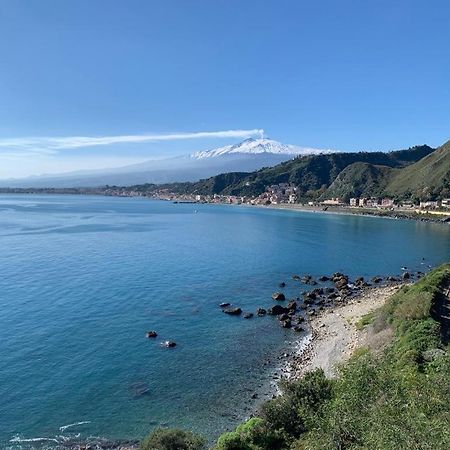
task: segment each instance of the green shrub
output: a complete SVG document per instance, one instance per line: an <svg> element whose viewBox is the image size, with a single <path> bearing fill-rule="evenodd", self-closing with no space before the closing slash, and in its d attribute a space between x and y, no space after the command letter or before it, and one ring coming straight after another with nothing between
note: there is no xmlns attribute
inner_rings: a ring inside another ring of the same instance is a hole
<svg viewBox="0 0 450 450"><path fill-rule="evenodd" d="M176 429L166 429L160 428L153 431L141 444L141 450L202 450L206 448L206 441L201 437L187 431Z"/></svg>

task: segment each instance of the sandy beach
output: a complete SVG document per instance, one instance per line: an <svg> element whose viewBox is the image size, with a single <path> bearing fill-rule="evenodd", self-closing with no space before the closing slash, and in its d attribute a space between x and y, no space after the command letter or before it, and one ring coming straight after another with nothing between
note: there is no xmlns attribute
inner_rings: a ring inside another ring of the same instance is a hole
<svg viewBox="0 0 450 450"><path fill-rule="evenodd" d="M363 316L381 307L390 296L400 289L401 285L370 288L361 295L344 305L326 311L310 320L311 331L311 339L307 344L304 349L291 359L289 370L291 379L301 377L304 373L321 367L329 378L336 375L336 366L349 358L356 348L371 345L366 329L358 330L356 324Z"/></svg>

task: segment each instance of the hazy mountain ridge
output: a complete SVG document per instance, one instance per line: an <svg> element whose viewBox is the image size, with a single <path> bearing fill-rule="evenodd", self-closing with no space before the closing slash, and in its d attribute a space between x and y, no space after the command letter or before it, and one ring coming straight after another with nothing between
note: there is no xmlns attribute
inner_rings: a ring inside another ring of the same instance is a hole
<svg viewBox="0 0 450 450"><path fill-rule="evenodd" d="M195 181L222 173L240 171L251 172L266 167L271 167L301 154L314 154L326 152L318 149L306 148L285 144L269 139L255 139L251 138L237 144L218 148L212 150L192 153L192 154L158 160L151 160L140 163L112 169L79 171L71 173L37 176L20 179L0 180L0 187L22 187L29 188L56 187L60 188L77 187L96 187L108 185L127 185L153 183L159 184L166 183Z"/></svg>

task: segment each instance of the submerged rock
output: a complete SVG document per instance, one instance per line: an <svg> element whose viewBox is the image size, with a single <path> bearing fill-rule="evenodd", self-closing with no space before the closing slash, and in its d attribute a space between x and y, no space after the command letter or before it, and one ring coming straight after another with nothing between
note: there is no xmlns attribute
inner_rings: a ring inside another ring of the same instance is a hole
<svg viewBox="0 0 450 450"><path fill-rule="evenodd" d="M258 308L256 313L259 317L260 316L266 315L267 311L263 308Z"/></svg>
<svg viewBox="0 0 450 450"><path fill-rule="evenodd" d="M281 282L280 284L279 282L279 287L282 288L283 288L287 285L286 284L285 282Z"/></svg>
<svg viewBox="0 0 450 450"><path fill-rule="evenodd" d="M137 382L130 385L129 389L132 393L134 398L137 398L147 394L150 392L150 387L147 383L143 382Z"/></svg>
<svg viewBox="0 0 450 450"><path fill-rule="evenodd" d="M249 319L253 317L253 313L249 312L248 312L244 314L243 317L245 319Z"/></svg>
<svg viewBox="0 0 450 450"><path fill-rule="evenodd" d="M227 308L223 309L223 311L225 314L234 315L240 315L242 312L241 308L237 307L238 308Z"/></svg>

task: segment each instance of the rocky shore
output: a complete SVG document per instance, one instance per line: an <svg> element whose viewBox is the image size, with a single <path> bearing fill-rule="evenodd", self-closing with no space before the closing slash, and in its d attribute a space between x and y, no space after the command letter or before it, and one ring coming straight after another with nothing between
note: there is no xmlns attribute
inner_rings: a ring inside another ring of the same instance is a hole
<svg viewBox="0 0 450 450"><path fill-rule="evenodd" d="M320 368L324 370L326 376L331 377L335 376L337 366L348 359L356 348L363 347L371 344L370 337L364 329L360 329L357 324L362 317L374 311L383 305L387 299L393 295L405 283L400 283L392 286L371 287L346 303L318 314L310 320L311 338L302 349L292 354L282 371L287 379L296 379L302 376L306 372Z"/></svg>

